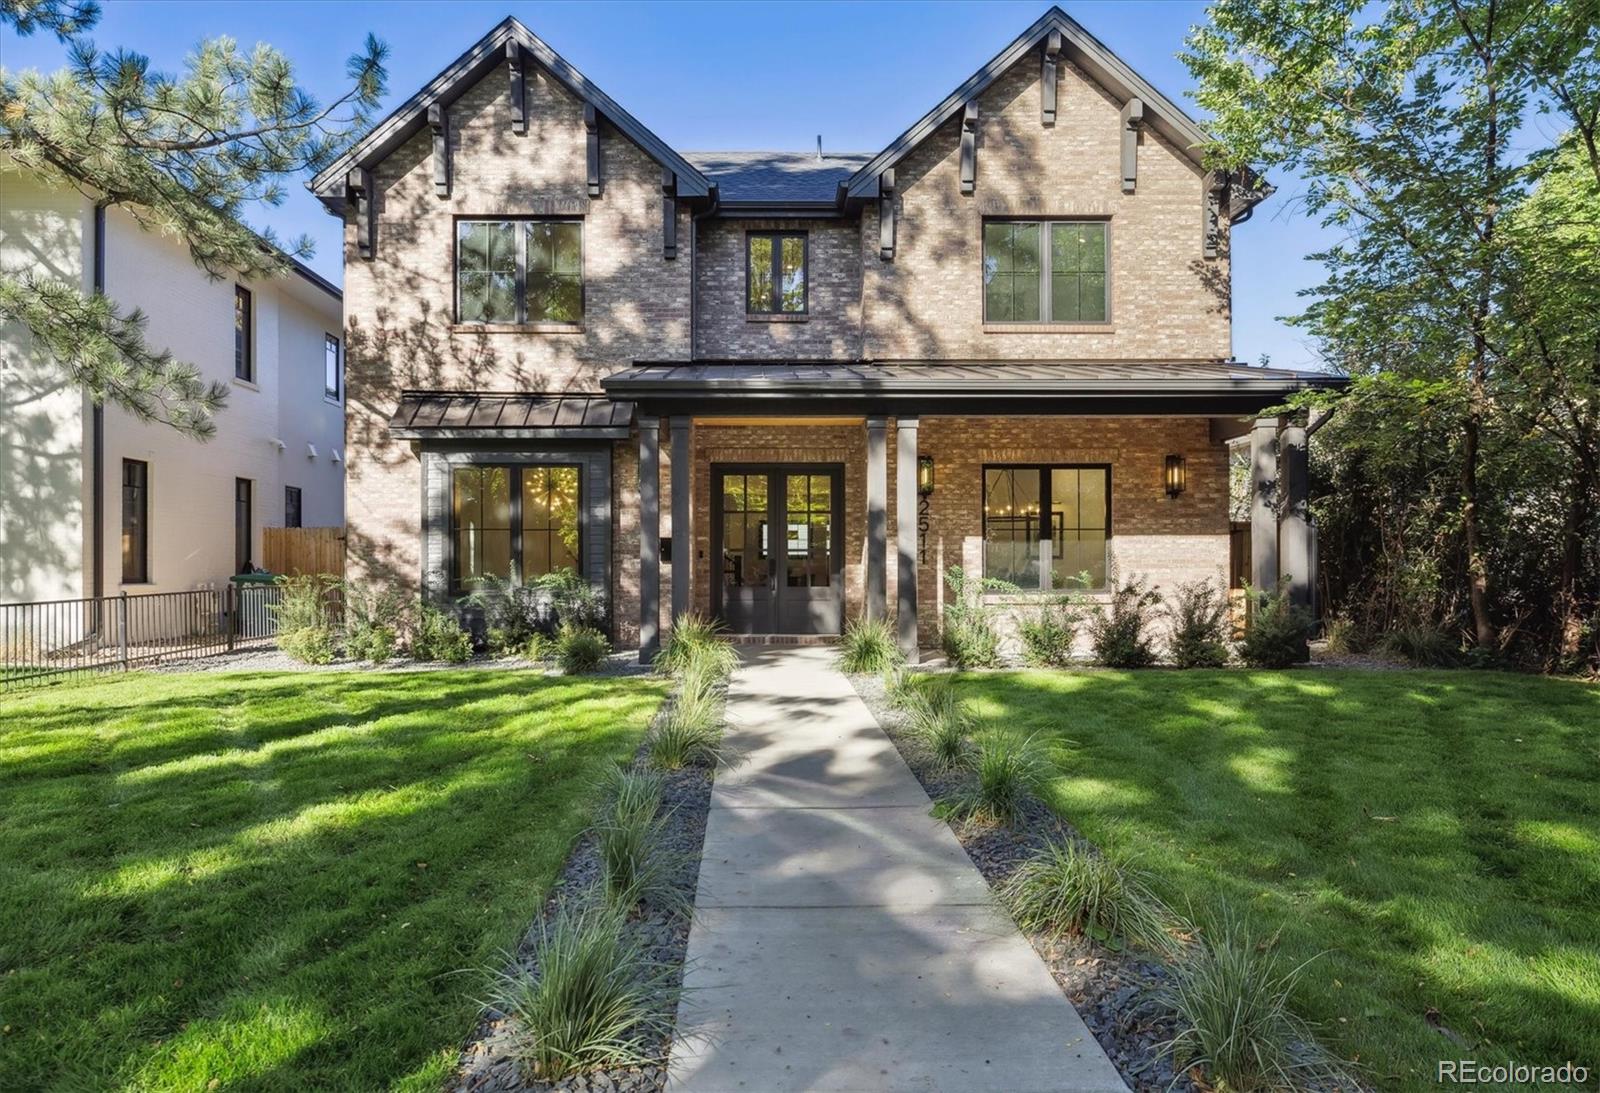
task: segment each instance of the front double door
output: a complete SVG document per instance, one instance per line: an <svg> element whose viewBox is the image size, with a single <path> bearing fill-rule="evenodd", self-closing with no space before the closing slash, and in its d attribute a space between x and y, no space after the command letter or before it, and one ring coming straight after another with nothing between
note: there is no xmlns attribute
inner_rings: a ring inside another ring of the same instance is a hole
<svg viewBox="0 0 1600 1093"><path fill-rule="evenodd" d="M715 611L733 633L839 634L843 626L843 468L829 465L718 465L713 467L714 541L719 544L720 574L714 579Z"/></svg>

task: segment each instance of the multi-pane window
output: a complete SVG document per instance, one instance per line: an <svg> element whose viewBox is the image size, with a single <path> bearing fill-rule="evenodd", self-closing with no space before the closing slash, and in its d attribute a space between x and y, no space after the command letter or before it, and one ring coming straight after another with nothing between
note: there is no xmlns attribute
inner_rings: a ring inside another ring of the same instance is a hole
<svg viewBox="0 0 1600 1093"><path fill-rule="evenodd" d="M455 467L452 474L452 548L451 580L455 589L467 591L485 575L520 583L563 570L580 572L579 468L575 466L541 466L472 465Z"/></svg>
<svg viewBox="0 0 1600 1093"><path fill-rule="evenodd" d="M805 232L752 232L747 235L747 311L753 314L804 314L807 309L806 270L807 262L807 237Z"/></svg>
<svg viewBox="0 0 1600 1093"><path fill-rule="evenodd" d="M458 221L456 264L458 318L463 323L579 323L584 309L582 223L574 220Z"/></svg>
<svg viewBox="0 0 1600 1093"><path fill-rule="evenodd" d="M122 582L127 583L147 583L149 579L148 552L148 464L143 461L124 459L122 463Z"/></svg>
<svg viewBox="0 0 1600 1093"><path fill-rule="evenodd" d="M987 221L984 226L984 317L987 322L1105 322L1109 314L1107 279L1107 224L1102 221Z"/></svg>
<svg viewBox="0 0 1600 1093"><path fill-rule="evenodd" d="M1110 526L1110 470L1103 466L988 466L984 468L984 576L1009 582L1027 590L1099 588L1105 587Z"/></svg>
<svg viewBox="0 0 1600 1093"><path fill-rule="evenodd" d="M341 348L339 339L331 334L325 334L325 397L337 401L340 397L342 385Z"/></svg>
<svg viewBox="0 0 1600 1093"><path fill-rule="evenodd" d="M235 378L247 381L254 381L255 377L253 354L253 299L250 290L235 285Z"/></svg>
<svg viewBox="0 0 1600 1093"><path fill-rule="evenodd" d="M292 486L285 486L285 513L284 526L288 528L300 528L302 524L302 493L301 488Z"/></svg>

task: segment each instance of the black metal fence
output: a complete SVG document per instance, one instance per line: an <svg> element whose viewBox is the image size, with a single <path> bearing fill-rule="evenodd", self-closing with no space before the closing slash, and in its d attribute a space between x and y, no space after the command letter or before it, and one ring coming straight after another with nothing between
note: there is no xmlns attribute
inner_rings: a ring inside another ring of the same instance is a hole
<svg viewBox="0 0 1600 1093"><path fill-rule="evenodd" d="M25 603L0 604L0 689L7 690L54 681L77 674L127 670L167 662L208 656L240 648L270 645L277 634L274 606L282 601L282 588L273 584L229 585L224 588Z"/></svg>

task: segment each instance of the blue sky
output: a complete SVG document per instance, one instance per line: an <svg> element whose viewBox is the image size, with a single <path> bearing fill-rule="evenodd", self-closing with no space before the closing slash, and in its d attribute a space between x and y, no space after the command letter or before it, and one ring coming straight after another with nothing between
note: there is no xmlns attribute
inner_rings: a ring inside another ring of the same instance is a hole
<svg viewBox="0 0 1600 1093"><path fill-rule="evenodd" d="M876 152L1048 9L1045 0L992 0L982 3L545 3L306 0L233 1L109 0L94 38L101 47L122 47L145 53L160 70L178 71L187 52L204 36L229 35L245 44L268 41L288 55L305 85L324 99L340 93L345 61L371 29L390 45L388 109L407 97L506 15L512 13L671 145L682 150L811 149L820 133L826 149ZM1314 354L1301 335L1275 319L1300 309L1296 291L1318 283L1320 267L1303 259L1327 237L1297 209L1294 179L1273 178L1280 190L1234 238L1235 356L1294 368L1314 365ZM1062 7L1160 89L1195 114L1188 72L1175 56L1189 26L1204 17L1204 4L1185 0L1063 0ZM289 239L308 232L318 245L311 266L339 283L338 224L297 184L283 205L250 217ZM46 35L20 39L8 31L0 36L0 60L8 69L60 67L66 51Z"/></svg>

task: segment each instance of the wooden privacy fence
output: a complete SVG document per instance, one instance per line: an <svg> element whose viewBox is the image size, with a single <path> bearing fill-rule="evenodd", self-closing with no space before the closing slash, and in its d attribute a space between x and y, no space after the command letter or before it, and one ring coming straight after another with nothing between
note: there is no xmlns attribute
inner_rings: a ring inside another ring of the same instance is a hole
<svg viewBox="0 0 1600 1093"><path fill-rule="evenodd" d="M345 531L344 527L278 528L263 528L263 568L272 573L288 575L303 574L324 574L343 579L345 571Z"/></svg>

